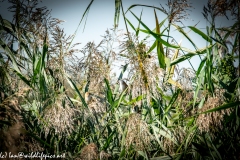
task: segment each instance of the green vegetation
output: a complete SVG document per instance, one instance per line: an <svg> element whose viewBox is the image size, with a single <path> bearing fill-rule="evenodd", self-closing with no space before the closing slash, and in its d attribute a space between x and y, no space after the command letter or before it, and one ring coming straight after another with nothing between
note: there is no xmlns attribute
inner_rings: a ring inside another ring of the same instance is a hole
<svg viewBox="0 0 240 160"><path fill-rule="evenodd" d="M239 159L240 137L240 110L239 68L234 68L234 61L239 59L239 37L240 1L226 0L216 1L210 0L204 8L204 17L210 23L206 27L206 32L202 32L197 26L185 26L180 22L187 17L187 10L191 7L187 1L175 0L170 0L167 6L156 7L137 4L130 6L125 13L121 0L115 0L115 29L107 30L100 44L89 43L81 50L74 49L77 44L72 44L74 36L67 37L59 26L62 21L51 17L47 8L37 8L37 0L28 1L22 0L9 0L13 5L8 9L14 13L13 23L0 16L0 133L0 152L19 153L42 152L46 154L65 155L65 159L145 159L156 160L179 159L195 159L199 160L214 159ZM152 15L155 19L156 27L151 29L141 19L142 13L138 17L131 9L135 7L149 7L153 9ZM233 25L220 28L216 27L215 23L217 16L227 16L228 11L236 20ZM190 59L196 55L202 60L197 70L193 68L177 69L180 62L187 61L191 64ZM174 28L196 49L192 50L181 46L170 33ZM205 48L199 49L185 28L207 41ZM126 62L120 75L113 75L111 71L116 61ZM127 75L128 83L128 88L120 93L117 81L123 79L123 74ZM124 17L127 34L122 34L117 30L120 14ZM138 24L134 24L126 17L126 13L130 13L138 20ZM114 51L113 44L117 39L120 43L120 51ZM94 1L92 0L86 10L80 22L85 17ZM156 39L151 45L147 47L147 41L149 37ZM167 15L161 19L157 16L159 11ZM140 40L138 34L146 34L146 39ZM77 57L74 53L81 53L83 57ZM133 29L135 33L129 33L129 27Z"/></svg>

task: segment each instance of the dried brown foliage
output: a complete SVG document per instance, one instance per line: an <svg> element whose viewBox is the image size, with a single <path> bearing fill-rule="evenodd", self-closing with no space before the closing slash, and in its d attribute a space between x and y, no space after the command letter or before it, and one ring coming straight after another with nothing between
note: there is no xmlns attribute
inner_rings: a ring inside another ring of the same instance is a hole
<svg viewBox="0 0 240 160"><path fill-rule="evenodd" d="M229 109L225 109L218 111L208 113L204 114L200 114L196 122L201 132L208 132L212 134L214 137L214 132L216 132L223 128L223 124L224 116L227 115L231 115L229 114L233 111L232 110L230 107ZM213 109L222 105L225 103L224 90L222 89L216 89L215 94L215 96L209 96L203 106L199 111L199 112L203 112L208 110Z"/></svg>
<svg viewBox="0 0 240 160"><path fill-rule="evenodd" d="M51 128L54 128L56 133L64 133L69 135L73 130L74 128L74 118L78 112L78 110L74 109L71 104L71 103L67 98L65 94L59 94L55 99L50 105L46 107L43 112L39 118L39 123L42 123L44 127L45 131L45 133L48 133ZM63 106L63 103L65 103L65 106Z"/></svg>
<svg viewBox="0 0 240 160"><path fill-rule="evenodd" d="M10 96L3 101L4 102L0 104L0 120L9 123L9 126L4 125L6 126L1 125L0 135L1 147L2 151L10 152L14 154L18 154L18 152L40 152L44 150L36 140L26 134L26 130L23 122L22 119L21 112L22 114L22 109L19 103L26 95L26 93L31 89L27 88L22 88L20 91L15 93L14 95Z"/></svg>
<svg viewBox="0 0 240 160"><path fill-rule="evenodd" d="M190 0L168 0L168 3L165 5L168 6L168 9L165 9L161 4L161 6L163 10L169 17L168 20L169 18L169 23L173 23L180 22L182 23L182 20L184 20L188 19L189 14L188 12L192 7L190 2L188 1Z"/></svg>
<svg viewBox="0 0 240 160"><path fill-rule="evenodd" d="M86 46L87 47L86 49L88 53L85 58L85 64L86 70L85 72L87 76L87 80L91 81L90 82L89 91L94 94L99 95L101 95L104 91L104 78L108 78L106 79L110 80L110 72L111 70L109 62L108 63L107 58L104 54L104 53L98 50L98 46L97 46L93 43L89 42ZM99 46L101 45L100 43Z"/></svg>
<svg viewBox="0 0 240 160"><path fill-rule="evenodd" d="M91 143L83 147L81 151L80 160L97 160L99 157L99 153L97 145L93 143Z"/></svg>
<svg viewBox="0 0 240 160"><path fill-rule="evenodd" d="M228 19L227 12L230 11L232 16L237 16L238 12L239 12L238 10L240 3L239 1L233 0L209 0L209 6L210 4L212 8L214 13L213 12L214 16L226 16Z"/></svg>
<svg viewBox="0 0 240 160"><path fill-rule="evenodd" d="M152 142L154 139L154 138L149 131L147 123L141 119L141 115L137 113L134 113L130 115L126 124L127 132L125 141L125 145L127 149L130 149L132 147L136 150L142 150L140 151L147 150L148 150L152 148Z"/></svg>
<svg viewBox="0 0 240 160"><path fill-rule="evenodd" d="M163 150L169 154L173 154L175 153L177 148L183 143L186 137L187 136L186 129L186 128L179 126L177 127L176 127L172 130L171 131L171 138L168 138L164 136L161 136L160 140L162 143L164 149L166 150ZM188 135L188 136L192 136L190 135ZM192 134L193 136L193 133L191 133Z"/></svg>

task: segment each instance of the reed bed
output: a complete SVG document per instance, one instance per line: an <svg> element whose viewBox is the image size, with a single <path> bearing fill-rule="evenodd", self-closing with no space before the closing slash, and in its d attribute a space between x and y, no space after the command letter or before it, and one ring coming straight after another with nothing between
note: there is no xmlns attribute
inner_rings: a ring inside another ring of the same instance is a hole
<svg viewBox="0 0 240 160"><path fill-rule="evenodd" d="M183 20L189 18L189 10L193 9L190 2L185 0L168 0L168 4L157 7L135 4L123 9L122 0L115 0L115 11L114 28L106 31L101 42L97 44L89 42L81 49L77 49L77 44L72 44L75 35L66 35L60 25L63 21L52 17L46 7L38 8L38 1L8 0L13 5L8 9L14 13L13 23L0 16L0 123L0 152L24 153L37 152L42 152L50 154L64 154L66 159L152 159L198 159L239 159L240 138L239 115L240 94L239 65L235 66L234 61L239 59L239 11L240 1L226 0L217 1L211 0L204 6L203 15L207 22L206 31L202 31L194 25L185 27ZM156 23L155 28L149 28L131 9L135 7L150 7ZM229 14L236 19L232 26L216 27L215 22L220 15L228 18ZM191 50L177 42L172 34L173 29L179 32L195 49ZM190 59L198 56L201 63L197 69L191 68L179 68L179 63L186 61L192 66ZM189 37L188 30L203 38L206 43L205 48L199 49L196 42ZM123 16L127 31L118 30L119 15ZM124 80L128 86L126 90L120 91L119 80ZM125 13L130 13L139 23L133 25ZM84 18L94 2L92 0L81 18ZM122 71L119 75L113 74L113 70L117 67ZM146 38L142 40L138 37L140 33L146 34ZM160 12L167 16L162 19L157 18ZM115 50L114 43L117 41L121 45ZM154 42L148 43L148 37L154 38ZM79 58L75 53L83 55ZM18 47L13 49L13 43ZM121 67L114 64L123 64ZM129 33L130 28L134 31Z"/></svg>

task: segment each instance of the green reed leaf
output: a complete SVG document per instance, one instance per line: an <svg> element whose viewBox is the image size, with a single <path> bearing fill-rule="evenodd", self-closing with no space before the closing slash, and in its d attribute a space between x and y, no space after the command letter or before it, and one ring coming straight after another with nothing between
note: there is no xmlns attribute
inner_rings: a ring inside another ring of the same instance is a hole
<svg viewBox="0 0 240 160"><path fill-rule="evenodd" d="M210 37L203 32L197 28L193 26L188 26L190 29L199 35L203 37L202 38L211 43L212 43L212 41Z"/></svg>

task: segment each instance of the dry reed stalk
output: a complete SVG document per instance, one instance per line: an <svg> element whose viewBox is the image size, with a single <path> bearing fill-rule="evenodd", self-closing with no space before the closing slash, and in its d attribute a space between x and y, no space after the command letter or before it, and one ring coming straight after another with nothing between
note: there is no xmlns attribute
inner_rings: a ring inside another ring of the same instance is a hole
<svg viewBox="0 0 240 160"><path fill-rule="evenodd" d="M154 138L149 131L147 123L141 119L141 115L137 113L132 113L129 117L129 118L126 124L127 132L125 141L125 145L127 149L130 149L132 146L136 151L140 150L142 151L146 150L150 150L153 146L152 147L152 142L154 139Z"/></svg>
<svg viewBox="0 0 240 160"><path fill-rule="evenodd" d="M99 153L97 145L93 143L91 143L87 145L82 148L80 156L80 160L97 160L99 157Z"/></svg>
<svg viewBox="0 0 240 160"><path fill-rule="evenodd" d="M230 114L232 111L231 107L227 109L225 109L218 111L212 112L204 114L200 114L196 122L201 132L208 132L213 136L215 135L213 134L221 129L222 129L223 125L224 116L226 115L230 115ZM225 103L224 90L222 89L216 89L214 97L209 97L203 106L200 110L201 113L210 109L213 109L222 105Z"/></svg>

